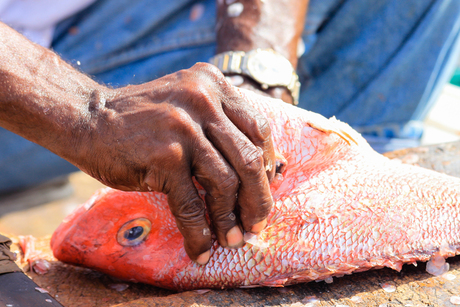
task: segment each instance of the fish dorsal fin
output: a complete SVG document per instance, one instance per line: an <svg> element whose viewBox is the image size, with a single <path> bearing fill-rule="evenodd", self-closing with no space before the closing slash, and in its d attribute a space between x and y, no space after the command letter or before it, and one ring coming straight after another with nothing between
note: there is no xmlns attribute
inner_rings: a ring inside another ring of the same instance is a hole
<svg viewBox="0 0 460 307"><path fill-rule="evenodd" d="M347 124L338 120L334 116L328 119L327 119L320 115L311 111L309 115L313 117L311 121L308 123L311 127L326 133L335 133L349 145L353 144L360 145L363 140L362 136L359 134Z"/></svg>
<svg viewBox="0 0 460 307"><path fill-rule="evenodd" d="M281 100L268 97L243 89L237 89L246 101L268 118L272 125L273 130L276 134L276 129L281 134L288 129L297 129L301 126L308 126L312 128L328 134L332 133L337 135L349 145L367 146L367 142L362 136L347 124L336 119L334 116L328 119L319 114L287 104ZM284 127L278 130L277 127Z"/></svg>

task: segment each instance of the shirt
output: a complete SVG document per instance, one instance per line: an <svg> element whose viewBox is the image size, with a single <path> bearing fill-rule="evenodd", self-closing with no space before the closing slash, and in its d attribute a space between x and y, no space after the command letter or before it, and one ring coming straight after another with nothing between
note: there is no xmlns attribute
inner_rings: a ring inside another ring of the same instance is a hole
<svg viewBox="0 0 460 307"><path fill-rule="evenodd" d="M62 0L0 0L0 20L24 35L32 41L46 47L50 47L55 27L57 23L92 4L96 0L74 0L70 1Z"/></svg>

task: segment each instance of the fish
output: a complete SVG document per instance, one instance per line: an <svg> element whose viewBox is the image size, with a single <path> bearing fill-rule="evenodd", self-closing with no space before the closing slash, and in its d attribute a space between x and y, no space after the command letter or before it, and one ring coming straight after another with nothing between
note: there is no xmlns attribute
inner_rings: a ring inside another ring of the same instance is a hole
<svg viewBox="0 0 460 307"><path fill-rule="evenodd" d="M324 280L330 282L332 278L373 269L387 267L400 271L403 264L429 260L427 269L438 275L449 269L445 259L460 252L460 179L384 157L373 150L362 136L348 125L334 118L327 119L321 115L243 90L239 90L244 99L268 119L277 153L284 161L285 165L270 186L274 205L268 217L268 226L258 235L244 233L245 245L236 249L220 247L214 235L209 263L201 266L190 260L183 247L183 238L168 207L166 195L156 192L125 192L107 188L100 190L63 220L52 236L51 247L55 257L64 262L93 269L127 281L140 282L174 290L268 287L281 287L304 282ZM204 190L197 184L200 194L205 194Z"/></svg>

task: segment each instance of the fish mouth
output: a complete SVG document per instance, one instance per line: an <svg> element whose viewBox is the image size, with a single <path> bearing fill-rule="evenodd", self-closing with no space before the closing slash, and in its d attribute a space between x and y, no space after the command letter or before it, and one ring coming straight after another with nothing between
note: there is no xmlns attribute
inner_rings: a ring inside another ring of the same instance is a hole
<svg viewBox="0 0 460 307"><path fill-rule="evenodd" d="M83 264L83 258L80 252L75 245L71 244L72 240L69 238L72 238L72 234L74 230L74 226L72 226L67 229L60 230L59 227L53 234L51 238L50 244L54 257L64 262L71 263L79 265Z"/></svg>
<svg viewBox="0 0 460 307"><path fill-rule="evenodd" d="M78 233L80 229L77 225L82 225L82 220L86 213L93 208L100 198L101 196L105 195L108 191L107 189L103 189L96 192L92 197L82 204L63 220L54 232L50 240L50 244L54 257L62 261L72 263L79 264L83 263L83 258L80 256L80 251L77 249L75 241L80 237ZM76 255L79 255L77 258Z"/></svg>

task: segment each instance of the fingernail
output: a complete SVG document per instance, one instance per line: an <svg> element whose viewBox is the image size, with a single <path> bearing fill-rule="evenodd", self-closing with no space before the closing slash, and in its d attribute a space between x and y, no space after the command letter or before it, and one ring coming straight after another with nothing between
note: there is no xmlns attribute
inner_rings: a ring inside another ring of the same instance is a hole
<svg viewBox="0 0 460 307"><path fill-rule="evenodd" d="M265 228L267 224L267 220L265 218L264 220L252 226L251 231L253 233L258 233L264 229L265 229Z"/></svg>
<svg viewBox="0 0 460 307"><path fill-rule="evenodd" d="M231 230L229 230L226 236L227 242L229 248L237 248L242 246L243 244L243 235L241 231L238 226L234 226Z"/></svg>
<svg viewBox="0 0 460 307"><path fill-rule="evenodd" d="M270 158L267 162L267 166L266 164L265 169L267 171L271 171L273 167L272 159L271 161Z"/></svg>
<svg viewBox="0 0 460 307"><path fill-rule="evenodd" d="M209 260L210 256L210 250L208 250L197 257L196 262L201 265L205 265Z"/></svg>

